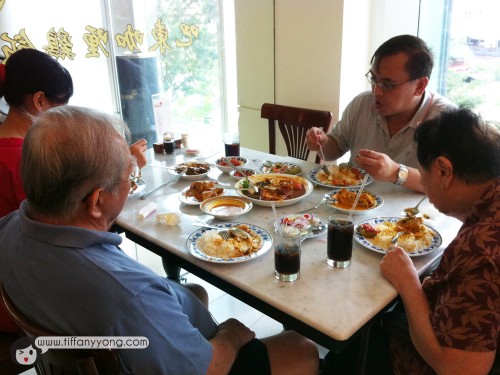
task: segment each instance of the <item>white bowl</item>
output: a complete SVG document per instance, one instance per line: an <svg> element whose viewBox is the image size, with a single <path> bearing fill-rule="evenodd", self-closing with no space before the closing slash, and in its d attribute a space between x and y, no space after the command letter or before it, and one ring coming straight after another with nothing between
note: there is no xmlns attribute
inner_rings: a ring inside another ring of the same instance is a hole
<svg viewBox="0 0 500 375"><path fill-rule="evenodd" d="M246 177L243 176L240 176L238 171L232 170L228 174L236 180L239 180ZM241 168L241 169L247 176L251 176L255 175L255 170L253 169L245 168Z"/></svg>
<svg viewBox="0 0 500 375"><path fill-rule="evenodd" d="M282 207L294 204L299 202L310 194L313 190L313 184L309 181L301 176L297 176L284 174L257 174L249 177L249 180L256 182L262 181L266 179L279 179L294 180L299 182L303 184L305 190L304 194L300 196L295 198L273 201L263 200L259 198L254 198L250 197L245 194L246 191L238 190L237 191L238 194L249 199L253 204L266 207L272 207L274 201L275 207ZM235 187L242 187L243 180L241 180L236 183Z"/></svg>
<svg viewBox="0 0 500 375"><path fill-rule="evenodd" d="M232 196L218 196L216 197L208 198L201 203L200 208L201 210L219 220L232 220L246 213L252 209L253 205L250 199L244 197Z"/></svg>
<svg viewBox="0 0 500 375"><path fill-rule="evenodd" d="M222 165L219 163L223 162L223 158L218 158L215 163L218 169L222 171L224 173L229 173L229 172L234 169L230 166L228 165ZM249 161L246 158L238 156L229 156L226 158L230 158L231 161L234 160L238 162L240 164L233 164L237 167L242 167Z"/></svg>

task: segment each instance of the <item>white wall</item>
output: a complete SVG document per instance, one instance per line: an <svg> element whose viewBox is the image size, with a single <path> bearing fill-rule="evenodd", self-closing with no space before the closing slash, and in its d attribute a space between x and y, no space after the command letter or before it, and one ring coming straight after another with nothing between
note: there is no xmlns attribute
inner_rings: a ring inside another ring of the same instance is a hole
<svg viewBox="0 0 500 375"><path fill-rule="evenodd" d="M238 100L241 112L239 122L243 146L268 151L267 121L260 118L260 106L265 102L272 102L275 98L275 103L317 109L332 110L335 122L351 98L361 91L369 88L363 75L368 71L371 55L382 42L395 35L406 33L417 35L419 0L234 0L236 12L236 32L238 71ZM277 153L286 155L286 148L278 139ZM274 46L269 43L274 32Z"/></svg>

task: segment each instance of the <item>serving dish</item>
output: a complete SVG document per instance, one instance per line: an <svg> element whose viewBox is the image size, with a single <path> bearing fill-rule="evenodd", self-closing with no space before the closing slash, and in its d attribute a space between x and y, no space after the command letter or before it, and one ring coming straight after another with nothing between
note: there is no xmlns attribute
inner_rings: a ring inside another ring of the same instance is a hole
<svg viewBox="0 0 500 375"><path fill-rule="evenodd" d="M220 170L224 173L228 173L233 170L234 170L232 166L228 165L224 160L224 159L229 158L229 160L235 166L240 168L244 166L248 161L248 159L243 157L237 156L229 156L225 158L220 158L216 160L215 164L219 170Z"/></svg>
<svg viewBox="0 0 500 375"><path fill-rule="evenodd" d="M197 180L206 176L214 165L209 163L201 162L183 162L168 168L169 172L174 175L181 176L182 179L189 180ZM186 173L182 172L186 171Z"/></svg>
<svg viewBox="0 0 500 375"><path fill-rule="evenodd" d="M346 213L349 214L356 195L360 189L352 188L347 188L334 191L326 194L332 200L327 204L342 213ZM384 202L383 198L380 195L364 189L353 213L365 213L370 212L382 206ZM349 205L342 205L339 199L339 195L343 189L351 196L355 196L352 200ZM365 196L362 194L368 195L370 199L374 202L373 206L369 207L360 207L360 203Z"/></svg>
<svg viewBox="0 0 500 375"><path fill-rule="evenodd" d="M197 243L198 240L205 232L213 230L208 228L200 228L194 231L188 238L186 242L188 253L197 258L208 262L228 264L244 262L254 259L263 255L271 249L273 240L271 234L262 228L251 224L244 224L246 225L260 236L262 241L262 246L259 250L248 255L234 258L223 258L215 257L205 254L198 248ZM242 223L227 222L229 223L213 224L213 225L222 229L236 226Z"/></svg>
<svg viewBox="0 0 500 375"><path fill-rule="evenodd" d="M253 207L253 203L248 198L235 196L219 196L205 199L200 205L201 210L219 220L232 220L250 211Z"/></svg>
<svg viewBox="0 0 500 375"><path fill-rule="evenodd" d="M300 175L302 172L302 168L298 165L292 163L286 162L272 162L272 164L267 163L259 168L259 173L275 173L295 175Z"/></svg>
<svg viewBox="0 0 500 375"><path fill-rule="evenodd" d="M309 171L308 176L309 180L313 182L314 184L326 187L333 188L360 187L362 183L363 178L367 173L363 170L358 168L348 167L356 171L359 175L359 179L352 183L346 180L342 181L342 179L334 179L330 181L326 179L326 174L320 166ZM369 176L367 180L366 185L367 185L373 182L373 177ZM335 166L329 166L329 169L333 170Z"/></svg>
<svg viewBox="0 0 500 375"><path fill-rule="evenodd" d="M294 204L299 202L313 192L313 186L311 182L300 176L296 176L284 174L257 174L249 177L250 183L258 188L258 192L253 194L248 190L236 190L239 195L250 199L253 204L266 207L272 207L274 201L275 207L282 207ZM247 180L242 179L237 182L235 186L240 189ZM272 197L278 197L278 200L271 200ZM277 196L286 197L281 199ZM287 194L290 198L286 198ZM262 199L267 197L269 199Z"/></svg>
<svg viewBox="0 0 500 375"><path fill-rule="evenodd" d="M358 233L358 228L364 224L368 224L375 227L386 222L394 223L402 218L400 217L376 217L378 218L373 218L362 221L356 224L354 230L354 239L360 244L364 247L370 250L378 253L385 254L387 249L377 246L368 241L365 237ZM414 257L426 255L438 250L442 243L442 238L440 234L432 227L424 223L423 225L426 227L432 237L431 242L429 246L419 250L411 252L407 250L407 254L411 257Z"/></svg>

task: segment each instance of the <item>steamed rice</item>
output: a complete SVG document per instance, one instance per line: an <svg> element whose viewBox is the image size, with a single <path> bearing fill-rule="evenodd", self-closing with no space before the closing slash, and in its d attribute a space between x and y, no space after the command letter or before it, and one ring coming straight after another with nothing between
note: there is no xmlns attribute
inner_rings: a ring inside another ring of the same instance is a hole
<svg viewBox="0 0 500 375"><path fill-rule="evenodd" d="M232 236L226 240L221 237L216 230L208 231L199 237L197 241L197 246L200 251L209 256L217 258L228 259L248 255L259 250L263 246L262 237L252 230L246 225L242 224L237 226L251 235L253 239L244 238L236 236Z"/></svg>
<svg viewBox="0 0 500 375"><path fill-rule="evenodd" d="M433 236L433 232L426 226L422 225L419 232L415 233L406 233L401 235L398 239L398 246L402 248L407 252L417 252L426 249L432 244ZM399 230L397 223L387 221L373 227L380 232L373 238L366 238L370 243L384 250L387 250L391 244L391 239L396 235Z"/></svg>
<svg viewBox="0 0 500 375"><path fill-rule="evenodd" d="M214 230L205 232L197 241L197 247L205 254L212 257L227 259L235 257L238 252L235 248L230 242L224 240L215 230Z"/></svg>

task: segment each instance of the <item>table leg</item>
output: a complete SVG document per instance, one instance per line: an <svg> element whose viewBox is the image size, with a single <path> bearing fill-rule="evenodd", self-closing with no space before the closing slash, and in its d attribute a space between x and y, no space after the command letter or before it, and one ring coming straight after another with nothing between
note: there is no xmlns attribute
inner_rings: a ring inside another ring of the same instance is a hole
<svg viewBox="0 0 500 375"><path fill-rule="evenodd" d="M360 375L365 375L365 371L368 349L370 332L372 324L369 324L368 326L363 329L361 340L361 344L359 356L359 361L358 374Z"/></svg>
<svg viewBox="0 0 500 375"><path fill-rule="evenodd" d="M165 258L162 258L162 264L168 278L172 280L177 281L180 279L180 273L181 269L182 268L177 265L167 261Z"/></svg>

